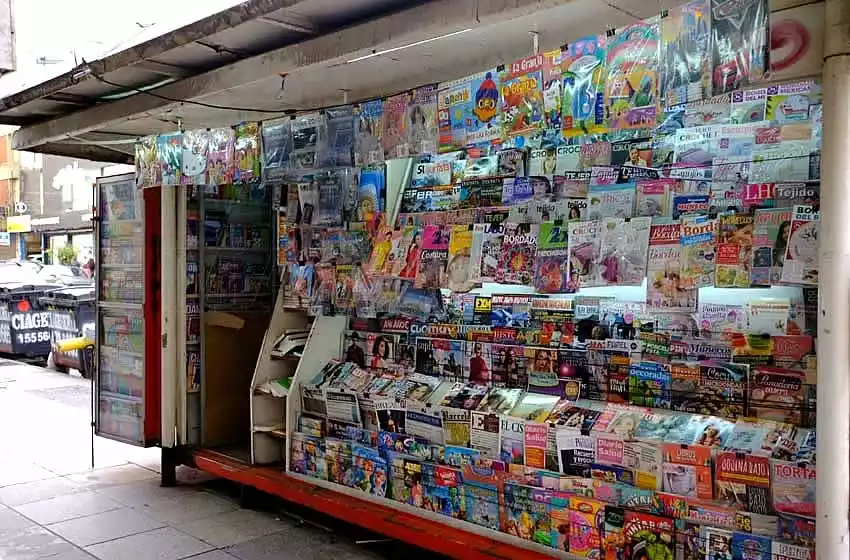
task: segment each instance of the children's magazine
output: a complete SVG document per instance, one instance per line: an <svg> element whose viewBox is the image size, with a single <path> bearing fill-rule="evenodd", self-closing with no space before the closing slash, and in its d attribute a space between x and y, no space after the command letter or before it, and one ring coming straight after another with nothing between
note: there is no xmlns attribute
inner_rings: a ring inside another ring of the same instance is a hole
<svg viewBox="0 0 850 560"><path fill-rule="evenodd" d="M605 88L605 105L610 118L610 128L615 129L635 129L655 126L658 110L658 56L660 27L658 17L646 20L619 28L608 42L606 54L606 65L609 73Z"/></svg>
<svg viewBox="0 0 850 560"><path fill-rule="evenodd" d="M503 120L502 124L505 138L510 139L517 137L531 137L540 132L545 124L542 85L542 71L544 64L544 54L538 54L512 62L500 76ZM522 147L526 142L522 142L516 147Z"/></svg>
<svg viewBox="0 0 850 560"><path fill-rule="evenodd" d="M666 16L661 19L661 96L667 107L701 100L710 90L711 75L710 70L710 17L709 8L710 0L696 0L669 10Z"/></svg>
<svg viewBox="0 0 850 560"><path fill-rule="evenodd" d="M608 67L605 62L606 39L604 35L587 37L571 43L561 56L561 67L563 71L563 80L562 85L563 95L561 107L563 136L566 138L606 132L604 86L607 79Z"/></svg>
<svg viewBox="0 0 850 560"><path fill-rule="evenodd" d="M600 252L599 269L600 275L603 285L641 285L647 274L647 256L651 222L651 217L635 217L630 219L614 218L606 218L602 220L602 236Z"/></svg>

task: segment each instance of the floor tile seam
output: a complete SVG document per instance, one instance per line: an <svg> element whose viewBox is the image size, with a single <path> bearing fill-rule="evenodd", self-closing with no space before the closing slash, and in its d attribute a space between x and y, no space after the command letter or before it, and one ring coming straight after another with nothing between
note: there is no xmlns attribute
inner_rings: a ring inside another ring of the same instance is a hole
<svg viewBox="0 0 850 560"><path fill-rule="evenodd" d="M185 536L195 540L211 548L202 552L192 554L188 556L181 556L170 560L185 560L218 550L223 550L223 547L215 547L215 546L189 534L170 524L165 524L161 527L122 537L83 547L83 550L93 556L95 555L88 549L97 546L99 546L127 538L165 529L171 529Z"/></svg>
<svg viewBox="0 0 850 560"><path fill-rule="evenodd" d="M47 528L48 525L52 525L64 522L76 520L91 516L109 512L124 508L125 507L116 502L116 506L99 512L80 515L47 524L39 522L20 511L14 507L10 506L6 506L13 510L26 519L43 528ZM49 500L50 498L46 500L41 500L26 505L30 505ZM59 498L68 497L68 495L64 496L59 496ZM25 506L16 506L20 508Z"/></svg>

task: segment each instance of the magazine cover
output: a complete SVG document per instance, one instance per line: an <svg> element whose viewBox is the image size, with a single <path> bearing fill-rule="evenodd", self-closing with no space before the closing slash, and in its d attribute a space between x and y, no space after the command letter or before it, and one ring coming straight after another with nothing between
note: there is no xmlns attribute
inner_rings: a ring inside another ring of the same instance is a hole
<svg viewBox="0 0 850 560"><path fill-rule="evenodd" d="M470 249L470 271L471 281L476 283L494 282L501 259L503 240L505 229L503 223L481 223L473 225L473 232L472 245Z"/></svg>
<svg viewBox="0 0 850 560"><path fill-rule="evenodd" d="M671 409L684 412L699 412L699 405L696 392L699 386L700 372L700 367L698 363L692 362L672 362L670 366L671 372Z"/></svg>
<svg viewBox="0 0 850 560"><path fill-rule="evenodd" d="M728 530L714 527L704 526L701 532L705 550L705 560L732 560L732 532Z"/></svg>
<svg viewBox="0 0 850 560"><path fill-rule="evenodd" d="M542 85L542 71L544 64L544 54L538 54L515 61L507 66L500 77L502 97L501 101L503 134L505 138L509 140L518 136L531 137L542 131L545 124ZM518 147L522 147L526 142L521 142Z"/></svg>
<svg viewBox="0 0 850 560"><path fill-rule="evenodd" d="M358 121L355 145L355 164L359 166L375 164L384 161L384 154L382 145L384 100L378 99L359 104L358 112Z"/></svg>
<svg viewBox="0 0 850 560"><path fill-rule="evenodd" d="M414 165L411 178L410 187L415 188L442 186L452 184L452 162L430 155L422 155Z"/></svg>
<svg viewBox="0 0 850 560"><path fill-rule="evenodd" d="M325 167L351 167L354 162L355 136L355 127L357 119L353 105L329 109L325 112L326 126L326 141L317 154L318 166Z"/></svg>
<svg viewBox="0 0 850 560"><path fill-rule="evenodd" d="M498 164L497 175L504 177L512 177L518 178L526 176L525 155L524 150L518 149L502 149L498 155Z"/></svg>
<svg viewBox="0 0 850 560"><path fill-rule="evenodd" d="M815 555L812 547L806 547L794 544L786 543L775 539L772 543L772 559L781 559L790 558L788 559L814 560Z"/></svg>
<svg viewBox="0 0 850 560"><path fill-rule="evenodd" d="M733 507L754 513L768 515L773 514L770 492L770 458L760 457L732 452L721 452L715 458L715 499L729 507Z"/></svg>
<svg viewBox="0 0 850 560"><path fill-rule="evenodd" d="M499 476L500 472L493 467L501 464L490 461L489 463L480 461L473 465L467 465L463 467L463 487L466 509L466 520L481 526L498 531L500 527L499 496L499 489L501 485Z"/></svg>
<svg viewBox="0 0 850 560"><path fill-rule="evenodd" d="M752 258L754 226L754 216L750 214L735 213L722 215L718 219L718 233L716 253L715 286L719 288L745 288L750 286L750 269Z"/></svg>
<svg viewBox="0 0 850 560"><path fill-rule="evenodd" d="M525 392L514 408L508 413L514 420L518 419L527 420L535 422L544 422L551 412L559 400L559 396L555 395Z"/></svg>
<svg viewBox="0 0 850 560"><path fill-rule="evenodd" d="M555 148L533 149L529 151L528 166L528 175L531 177L544 177L551 183L556 172L557 157Z"/></svg>
<svg viewBox="0 0 850 560"><path fill-rule="evenodd" d="M631 218L634 212L636 189L636 182L625 176L620 169L610 166L594 166L591 170L591 174L588 192L588 219L593 220L601 219L606 217Z"/></svg>
<svg viewBox="0 0 850 560"><path fill-rule="evenodd" d="M640 180L637 184L636 191L635 216L659 217L668 214L670 206L670 189L676 181L668 179L661 179L657 180Z"/></svg>
<svg viewBox="0 0 850 560"><path fill-rule="evenodd" d="M702 446L678 444L663 444L662 482L664 491L693 498L711 500L713 496L712 461L711 448Z"/></svg>
<svg viewBox="0 0 850 560"><path fill-rule="evenodd" d="M673 520L671 519L634 511L626 511L623 530L624 537L626 558L672 558L675 549Z"/></svg>
<svg viewBox="0 0 850 560"><path fill-rule="evenodd" d="M415 284L417 288L440 288L446 285L445 276L445 270L448 259L450 235L450 230L443 226L435 225L424 227L423 236L422 251L420 257L420 262Z"/></svg>
<svg viewBox="0 0 850 560"><path fill-rule="evenodd" d="M380 215L384 210L384 203L386 195L385 188L385 176L383 166L378 169L363 168L360 172L358 195L358 221L366 222L368 224L376 224Z"/></svg>
<svg viewBox="0 0 850 560"><path fill-rule="evenodd" d="M572 282L577 280L576 291L580 287L591 287L601 285L602 281L599 271L600 249L602 226L602 222L598 220L569 223L568 249L569 263L569 271L568 278Z"/></svg>
<svg viewBox="0 0 850 560"><path fill-rule="evenodd" d="M616 218L603 218L602 223L602 238L600 248L599 268L602 285L621 285L625 286L634 285L638 286L642 284L647 275L647 257L651 223L652 219L648 217L635 217L630 219Z"/></svg>
<svg viewBox="0 0 850 560"><path fill-rule="evenodd" d="M606 64L609 74L605 87L605 106L610 118L610 129L635 129L651 127L655 125L658 112L658 91L659 21L657 17L619 28L608 41L606 56Z"/></svg>
<svg viewBox="0 0 850 560"><path fill-rule="evenodd" d="M427 85L415 89L407 106L407 143L410 154L438 154L437 121L437 85Z"/></svg>
<svg viewBox="0 0 850 560"><path fill-rule="evenodd" d="M681 223L680 243L682 247L681 258L680 282L683 289L690 290L713 285L715 273L715 243L717 228L717 221L706 216L683 216Z"/></svg>
<svg viewBox="0 0 850 560"><path fill-rule="evenodd" d="M565 200L571 201L569 219L586 219L586 213L588 188L590 177L590 171L568 171L561 175L556 175L554 179L554 185L553 187L555 200ZM575 212L571 211L573 207L577 208ZM585 204L578 204L581 200Z"/></svg>
<svg viewBox="0 0 850 560"><path fill-rule="evenodd" d="M561 145L556 148L556 160L555 175L559 176L571 173L579 172L581 169L581 145L575 144L571 145Z"/></svg>
<svg viewBox="0 0 850 560"><path fill-rule="evenodd" d="M474 208L500 206L503 200L503 178L495 177L490 178L472 179L465 179L460 183L459 198L458 203L460 208Z"/></svg>
<svg viewBox="0 0 850 560"><path fill-rule="evenodd" d="M566 293L575 292L576 286L570 286L568 258L568 227L564 225L557 225L553 222L545 222L540 225L539 242L535 263L534 286L539 293Z"/></svg>
<svg viewBox="0 0 850 560"><path fill-rule="evenodd" d="M451 235L448 247L448 261L446 265L446 276L448 289L454 292L466 292L476 286L471 280L470 267L470 261L473 233L468 225L457 225L451 227Z"/></svg>
<svg viewBox="0 0 850 560"><path fill-rule="evenodd" d="M732 91L732 105L730 115L730 120L732 124L742 124L761 121L765 120L766 100L767 88L756 88L758 89L738 90Z"/></svg>
<svg viewBox="0 0 850 560"><path fill-rule="evenodd" d="M680 277L681 259L680 231L681 227L679 222L661 219L654 220L649 233L647 267L647 295L646 302L648 310L671 312L693 312L696 306L698 290L684 290Z"/></svg>
<svg viewBox="0 0 850 560"><path fill-rule="evenodd" d="M712 85L713 95L740 89L763 78L767 68L768 40L768 6L765 0L750 0L740 3L734 3L727 0L711 0L712 20Z"/></svg>
<svg viewBox="0 0 850 560"><path fill-rule="evenodd" d="M207 159L209 147L209 141L210 133L206 130L195 130L193 131L187 131L183 134L182 149L182 169L181 184L186 185L202 185L206 184L206 179Z"/></svg>
<svg viewBox="0 0 850 560"><path fill-rule="evenodd" d="M632 364L629 368L628 388L630 405L657 408L669 408L671 404L670 392L672 381L669 366L653 362L643 362L636 364Z"/></svg>
<svg viewBox="0 0 850 560"><path fill-rule="evenodd" d="M616 141L611 143L611 165L617 167L630 166L648 168L652 161L652 144L651 139L645 138L638 138L640 139Z"/></svg>
<svg viewBox="0 0 850 560"><path fill-rule="evenodd" d="M745 403L745 397L748 375L748 366L744 364L735 364L727 362L719 362L705 361L700 363L700 378L698 394L701 403L700 410L703 414L709 414L734 421L739 417L744 415Z"/></svg>
<svg viewBox="0 0 850 560"><path fill-rule="evenodd" d="M671 9L661 21L661 96L667 107L702 100L710 90L711 74L709 51L711 38L709 5L711 0L696 0Z"/></svg>
<svg viewBox="0 0 850 560"><path fill-rule="evenodd" d="M161 169L161 184L164 186L178 186L181 181L182 172L183 140L181 133L170 133L157 136L157 145L156 152Z"/></svg>
<svg viewBox="0 0 850 560"><path fill-rule="evenodd" d="M539 229L539 224L524 224L506 223L502 243L499 262L495 275L497 282L509 284L532 285Z"/></svg>
<svg viewBox="0 0 850 560"><path fill-rule="evenodd" d="M580 170L590 170L595 166L609 166L611 162L611 143L606 141L597 141L589 143L581 144L580 151Z"/></svg>
<svg viewBox="0 0 850 560"><path fill-rule="evenodd" d="M800 425L804 414L804 394L805 372L779 368L756 367L751 375L749 386L749 415L760 419Z"/></svg>
<svg viewBox="0 0 850 560"><path fill-rule="evenodd" d="M779 284L781 278L781 274L791 230L792 210L785 208L772 208L762 209L755 209L754 220L753 243L751 278L752 286L767 286Z"/></svg>
<svg viewBox="0 0 850 560"><path fill-rule="evenodd" d="M320 140L324 138L324 120L319 113L310 113L295 118L291 123L292 147L290 168L304 170L316 168L317 153L321 148Z"/></svg>
<svg viewBox="0 0 850 560"><path fill-rule="evenodd" d="M501 179L495 179L502 181L502 199L501 204L505 206L511 206L529 202L534 199L534 193L532 181L529 177L508 177Z"/></svg>
<svg viewBox="0 0 850 560"><path fill-rule="evenodd" d="M408 127L407 112L411 96L409 92L387 97L384 104L381 140L381 144L384 159L408 157L411 152L407 142L408 134L407 125Z"/></svg>
<svg viewBox="0 0 850 560"><path fill-rule="evenodd" d="M771 465L772 469L772 502L777 513L813 518L815 517L815 499L816 471L814 466L806 466L798 464L773 461Z"/></svg>
<svg viewBox="0 0 850 560"><path fill-rule="evenodd" d="M501 136L501 127L499 119L500 89L498 75L494 69L439 85L438 106L439 153L444 153L464 149L467 145L486 144Z"/></svg>
<svg viewBox="0 0 850 560"><path fill-rule="evenodd" d="M790 283L816 285L818 281L818 274L819 258L818 251L819 247L818 240L820 213L810 206L795 206L791 222L785 257L782 267L781 281Z"/></svg>
<svg viewBox="0 0 850 560"><path fill-rule="evenodd" d="M592 558L598 556L601 539L599 519L605 510L604 502L581 496L570 496L570 529L569 550L571 554L581 557Z"/></svg>
<svg viewBox="0 0 850 560"><path fill-rule="evenodd" d="M562 133L565 138L603 133L607 131L604 106L604 87L607 77L607 67L605 61L606 39L604 35L585 37L570 44L561 56L561 67L563 71L561 114L562 120Z"/></svg>

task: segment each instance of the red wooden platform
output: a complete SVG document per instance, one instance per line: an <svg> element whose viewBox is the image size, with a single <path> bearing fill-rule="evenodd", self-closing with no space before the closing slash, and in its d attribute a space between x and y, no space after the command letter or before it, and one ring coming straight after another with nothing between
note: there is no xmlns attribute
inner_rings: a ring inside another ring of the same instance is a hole
<svg viewBox="0 0 850 560"><path fill-rule="evenodd" d="M551 559L552 556L506 543L475 533L466 531L449 525L318 486L270 468L247 465L214 451L201 449L193 452L195 467L215 476L236 482L301 505L394 539L458 559L467 560L490 560L494 559L531 560Z"/></svg>

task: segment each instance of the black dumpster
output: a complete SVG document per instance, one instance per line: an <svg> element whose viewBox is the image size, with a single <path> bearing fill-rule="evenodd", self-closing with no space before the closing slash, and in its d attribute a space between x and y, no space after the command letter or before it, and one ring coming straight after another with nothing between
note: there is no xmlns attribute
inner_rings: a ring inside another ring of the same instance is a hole
<svg viewBox="0 0 850 560"><path fill-rule="evenodd" d="M50 312L44 309L40 299L46 294L60 288L54 284L46 284L38 285L17 283L0 284L0 353L5 353L17 357L33 358L46 360L51 350Z"/></svg>
<svg viewBox="0 0 850 560"><path fill-rule="evenodd" d="M41 297L41 305L50 312L51 344L53 348L60 341L87 335L94 339L95 334L95 299L94 286L88 287L71 287L55 290ZM57 352L53 350L53 363L57 369L64 371L70 368L81 370L81 359L80 352L76 350L71 352Z"/></svg>

